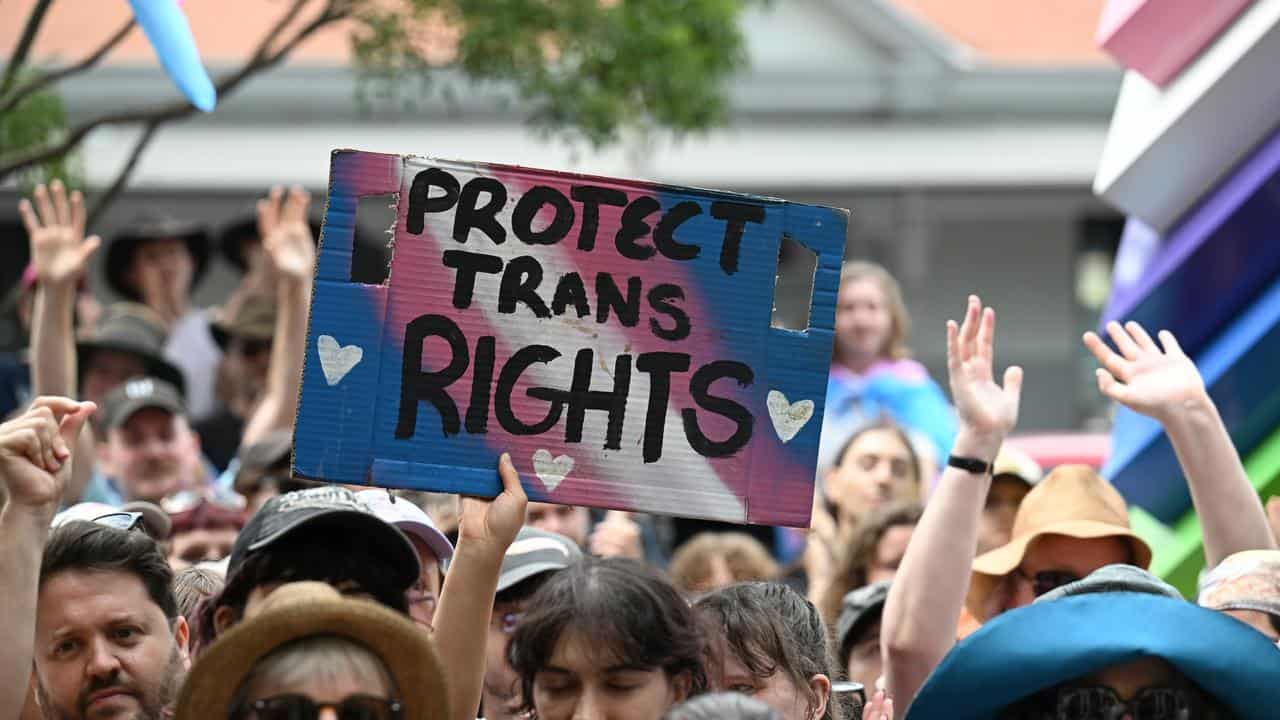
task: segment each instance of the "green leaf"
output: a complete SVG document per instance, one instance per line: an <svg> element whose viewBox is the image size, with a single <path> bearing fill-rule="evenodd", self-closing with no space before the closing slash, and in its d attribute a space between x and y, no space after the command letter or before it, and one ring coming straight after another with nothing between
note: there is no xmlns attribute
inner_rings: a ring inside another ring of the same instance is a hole
<svg viewBox="0 0 1280 720"><path fill-rule="evenodd" d="M61 139L66 130L66 118L61 98L52 90L44 90L30 95L9 112L0 116L0 163ZM70 187L82 186L83 168L77 153L71 153L22 170L15 175L21 194L29 194L37 184L60 178ZM15 88L27 82L36 71L32 70L19 75Z"/></svg>
<svg viewBox="0 0 1280 720"><path fill-rule="evenodd" d="M459 29L454 62L473 82L498 81L512 85L530 122L547 133L585 140L596 147L616 140L623 129L669 129L678 134L705 130L726 120L727 104L724 87L729 77L747 62L738 20L748 0L403 0L365 4L357 9L353 45L365 85L375 85L386 91L407 86L406 76L430 74L434 68L419 30L430 23Z"/></svg>

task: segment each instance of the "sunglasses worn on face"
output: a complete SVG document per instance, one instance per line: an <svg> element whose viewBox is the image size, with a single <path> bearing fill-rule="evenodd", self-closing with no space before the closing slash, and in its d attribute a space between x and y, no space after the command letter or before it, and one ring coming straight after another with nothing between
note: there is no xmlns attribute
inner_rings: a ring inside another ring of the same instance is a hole
<svg viewBox="0 0 1280 720"><path fill-rule="evenodd" d="M1194 717L1200 717L1196 695L1183 688L1157 687L1145 688L1129 701L1122 700L1109 686L1066 688L1058 692L1055 720L1119 720L1128 716L1135 720L1189 720Z"/></svg>
<svg viewBox="0 0 1280 720"><path fill-rule="evenodd" d="M1031 584L1034 596L1038 597L1060 587L1081 580L1080 576L1068 571L1052 570L1040 571L1031 576L1020 568L1014 571L1022 578Z"/></svg>
<svg viewBox="0 0 1280 720"><path fill-rule="evenodd" d="M364 695L351 695L337 703L319 703L303 695L287 694L259 700L249 704L248 711L239 716L244 720L317 720L322 709L329 709L336 713L338 720L401 720L403 707L396 701Z"/></svg>

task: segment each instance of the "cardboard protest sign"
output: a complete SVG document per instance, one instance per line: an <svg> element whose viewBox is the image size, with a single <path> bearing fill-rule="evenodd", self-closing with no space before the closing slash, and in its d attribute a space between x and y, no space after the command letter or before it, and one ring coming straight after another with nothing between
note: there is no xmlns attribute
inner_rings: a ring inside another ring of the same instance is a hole
<svg viewBox="0 0 1280 720"><path fill-rule="evenodd" d="M499 492L495 458L508 450L532 500L765 524L808 525L847 212L756 197L511 167L336 150L320 248L295 438L294 471L300 476L328 481L484 495ZM353 227L358 198L386 194L397 197L392 264L387 282L377 287L350 282ZM784 236L816 254L808 328L800 332L770 327L775 279Z"/></svg>

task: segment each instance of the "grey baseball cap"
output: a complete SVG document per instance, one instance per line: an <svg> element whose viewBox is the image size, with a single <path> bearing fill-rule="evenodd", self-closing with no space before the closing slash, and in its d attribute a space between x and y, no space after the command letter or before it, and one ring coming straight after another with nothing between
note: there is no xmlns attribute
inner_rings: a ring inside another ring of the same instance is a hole
<svg viewBox="0 0 1280 720"><path fill-rule="evenodd" d="M583 556L581 549L570 539L561 535L525 526L520 531L503 558L497 588L498 593L508 589L522 581L542 573L566 568Z"/></svg>
<svg viewBox="0 0 1280 720"><path fill-rule="evenodd" d="M840 658L847 663L848 654L854 639L869 626L881 617L889 593L890 581L881 581L855 589L844 596L841 606L841 610L836 623L836 647Z"/></svg>
<svg viewBox="0 0 1280 720"><path fill-rule="evenodd" d="M180 392L170 383L155 377L139 377L127 381L104 396L102 409L104 425L109 428L120 427L139 411L146 408L158 408L175 415L185 416L186 410Z"/></svg>

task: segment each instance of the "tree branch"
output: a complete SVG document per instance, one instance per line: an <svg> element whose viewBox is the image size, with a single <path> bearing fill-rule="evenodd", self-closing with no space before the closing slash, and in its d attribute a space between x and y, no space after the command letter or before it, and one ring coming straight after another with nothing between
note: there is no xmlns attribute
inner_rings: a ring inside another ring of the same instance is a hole
<svg viewBox="0 0 1280 720"><path fill-rule="evenodd" d="M14 160L0 166L0 180L19 170L63 156L81 143L90 132L99 127L114 125L148 123L162 124L191 114L197 109L185 99L145 109L109 113L87 121L69 131L60 142L30 151ZM219 97L226 96L247 79L278 64L304 40L321 28L347 16L348 12L336 9L335 0L330 0L323 12L302 28L273 54L266 52L275 38L269 36L265 38L252 58L239 69L216 83L215 88ZM290 9L272 29L272 34L278 34L308 0L296 0Z"/></svg>
<svg viewBox="0 0 1280 720"><path fill-rule="evenodd" d="M80 73L93 67L129 34L137 22L131 18L126 24L94 52L79 62L61 69L44 74L19 87L0 101L0 116L14 108L29 95L71 75Z"/></svg>
<svg viewBox="0 0 1280 720"><path fill-rule="evenodd" d="M160 121L153 121L147 124L142 134L135 144L128 159L112 183L96 200L88 215L86 226L93 227L124 188L136 167L141 156L153 138L160 125Z"/></svg>
<svg viewBox="0 0 1280 720"><path fill-rule="evenodd" d="M0 95L6 93L16 79L19 71L24 64L52 0L39 0L32 10L24 27L23 32L5 70L3 80L0 84Z"/></svg>
<svg viewBox="0 0 1280 720"><path fill-rule="evenodd" d="M250 59L250 63L261 60L266 56L271 44L296 17L301 10L310 0L294 0L292 5L270 30L255 50ZM332 10L332 1L321 16L322 17Z"/></svg>

